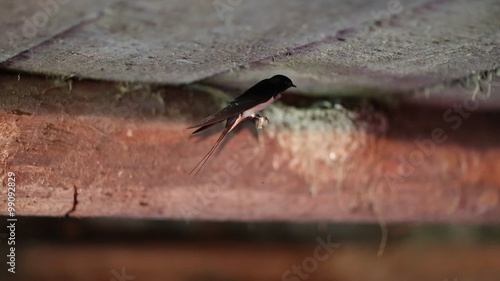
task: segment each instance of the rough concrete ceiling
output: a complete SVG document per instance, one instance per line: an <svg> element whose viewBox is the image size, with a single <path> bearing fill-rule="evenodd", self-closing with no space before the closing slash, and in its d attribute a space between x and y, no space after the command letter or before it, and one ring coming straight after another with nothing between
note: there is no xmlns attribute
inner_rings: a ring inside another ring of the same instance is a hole
<svg viewBox="0 0 500 281"><path fill-rule="evenodd" d="M282 55L250 65L244 69L230 73L226 73L206 79L207 83L233 88L250 85L255 81L277 73L283 73L293 78L304 93L320 95L339 94L343 95L352 94L364 95L386 93L399 93L434 87L442 94L443 90L459 80L468 87L456 87L452 89L455 95L470 95L475 73L490 70L490 74L483 74L480 82L498 81L500 61L500 20L497 16L500 12L500 1L430 1L413 9L403 9L388 19L368 22L353 28L343 29L334 36L306 47L296 49L293 53ZM494 84L493 91L498 91L498 85Z"/></svg>
<svg viewBox="0 0 500 281"><path fill-rule="evenodd" d="M124 0L101 2L91 1L61 4L58 12L48 18L47 24L39 28L35 37L9 36L10 42L1 44L1 67L9 70L107 80L184 84L200 81L227 87L241 88L278 72L290 75L304 93L331 94L371 90L396 93L446 82L484 70L497 71L500 59L500 18L500 3L496 0L464 1L459 0L377 1L298 1L203 1L193 2L177 0L166 1L154 0L141 1ZM0 12L2 29L22 35L23 17L30 17L45 10L35 1L24 0L26 5L4 4L10 6Z"/></svg>
<svg viewBox="0 0 500 281"><path fill-rule="evenodd" d="M33 0L18 0L14 1L0 0L0 30L2 30L0 42L0 63L22 52L30 49L46 41L50 41L53 37L70 29L78 25L94 19L98 16L98 12L117 0L106 0L102 1L92 0L80 1L58 0L49 0L45 1Z"/></svg>

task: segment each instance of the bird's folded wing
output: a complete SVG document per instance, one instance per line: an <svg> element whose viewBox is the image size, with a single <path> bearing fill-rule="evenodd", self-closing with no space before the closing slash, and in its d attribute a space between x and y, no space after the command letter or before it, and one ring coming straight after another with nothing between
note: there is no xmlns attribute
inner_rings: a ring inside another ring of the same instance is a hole
<svg viewBox="0 0 500 281"><path fill-rule="evenodd" d="M245 100L243 101L231 102L229 105L218 112L212 115L205 118L194 125L188 127L188 129L201 127L210 125L224 121L229 118L239 114L257 105L262 102L259 100Z"/></svg>

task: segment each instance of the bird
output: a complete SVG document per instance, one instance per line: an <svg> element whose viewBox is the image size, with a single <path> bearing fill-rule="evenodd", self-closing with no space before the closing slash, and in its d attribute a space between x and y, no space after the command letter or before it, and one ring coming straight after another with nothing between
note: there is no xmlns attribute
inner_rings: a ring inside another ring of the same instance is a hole
<svg viewBox="0 0 500 281"><path fill-rule="evenodd" d="M291 80L291 79L284 75L279 74L270 78L262 80L237 97L224 108L214 114L209 116L186 129L198 128L191 134L196 134L205 130L221 122L226 121L225 127L218 139L209 151L191 171L190 175L196 170L195 176L200 171L221 142L236 126L246 119L251 119L261 130L263 123L268 122L268 118L257 114L273 102L281 98L282 93L291 87L296 87Z"/></svg>

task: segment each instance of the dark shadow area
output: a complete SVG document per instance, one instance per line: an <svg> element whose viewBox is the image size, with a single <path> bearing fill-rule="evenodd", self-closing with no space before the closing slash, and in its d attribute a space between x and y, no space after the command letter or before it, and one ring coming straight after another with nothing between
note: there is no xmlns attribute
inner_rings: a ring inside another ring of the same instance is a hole
<svg viewBox="0 0 500 281"><path fill-rule="evenodd" d="M225 280L222 275L234 280L249 278L257 272L261 272L265 280L279 279L288 268L303 265L303 259L314 258L314 251L319 246L330 245L333 250L326 261L314 261L319 265L317 269L304 271L311 275L310 280L337 280L338 276L353 274L353 268L364 267L363 274L371 276L383 267L388 277L412 276L412 270L404 273L397 270L398 264L418 264L419 273L436 278L448 273L451 279L455 276L480 276L492 278L496 275L492 267L499 264L491 258L492 253L500 251L500 228L496 226L452 225L428 225L402 224L389 226L389 238L383 256L376 258L376 251L380 237L380 226L371 224L344 224L323 222L303 224L280 222L257 223L176 221L96 218L76 219L33 217L18 217L15 231L17 270L15 277L42 280L59 280L67 265L71 265L72 270L66 272L65 278L68 280L90 274L97 280L110 280L113 276L113 269L120 271L123 266L129 274L157 279L167 269L173 274L170 280L192 280L191 276L204 276L201 280L210 280L207 276L214 274L217 280ZM7 250L7 238L5 234L0 238L2 254ZM422 258L432 260L437 258L447 260L445 270L443 263L424 262ZM481 260L474 261L471 257L483 256L483 260L489 262L489 267L480 266ZM272 271L254 260L259 258L273 266ZM32 263L35 257L42 259L39 263ZM3 266L1 276L7 276ZM378 280L372 276L364 280ZM221 269L219 262L228 266ZM473 270L482 270L482 276ZM50 262L50 266L39 266ZM7 261L3 254L2 263ZM189 267L199 263L198 267ZM3 222L7 217L0 217ZM467 265L466 269L459 265Z"/></svg>

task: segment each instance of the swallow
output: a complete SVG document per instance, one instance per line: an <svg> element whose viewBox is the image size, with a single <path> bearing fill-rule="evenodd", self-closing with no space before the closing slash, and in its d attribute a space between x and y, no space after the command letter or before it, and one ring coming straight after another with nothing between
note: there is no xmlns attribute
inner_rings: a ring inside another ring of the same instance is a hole
<svg viewBox="0 0 500 281"><path fill-rule="evenodd" d="M199 128L191 134L199 133L221 122L226 121L225 127L218 139L209 151L192 170L189 174L191 174L196 170L196 175L200 171L210 157L222 141L238 124L247 119L252 120L260 130L263 124L269 120L265 117L256 114L275 101L281 98L282 93L291 87L296 87L289 78L283 75L276 75L270 78L262 80L253 86L229 103L225 108L189 127L187 129Z"/></svg>

